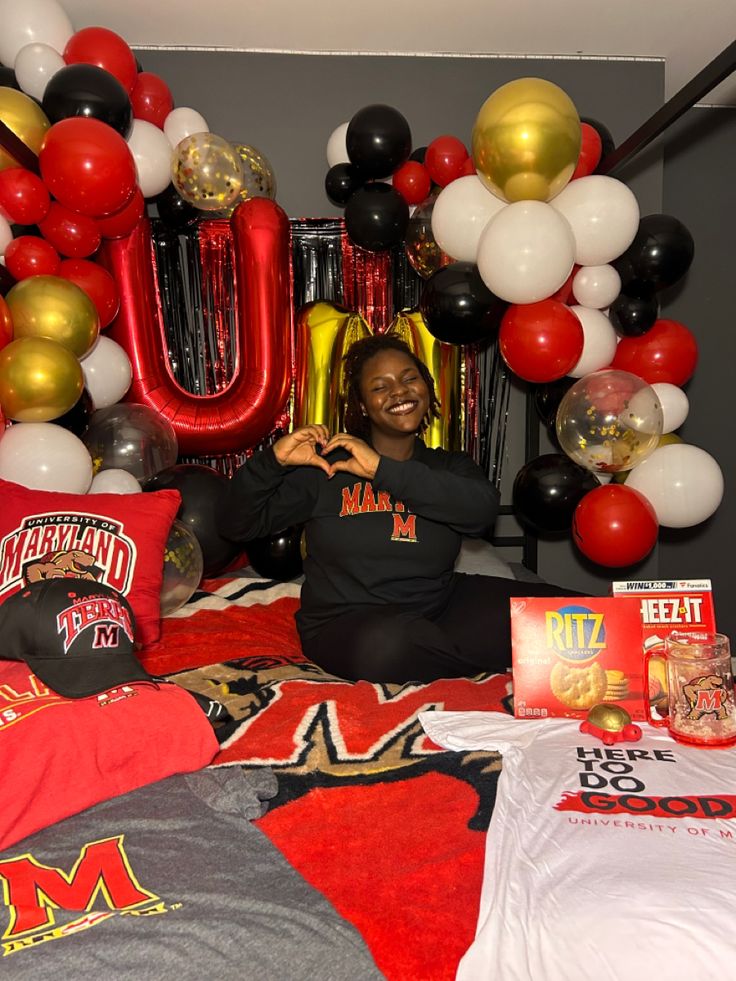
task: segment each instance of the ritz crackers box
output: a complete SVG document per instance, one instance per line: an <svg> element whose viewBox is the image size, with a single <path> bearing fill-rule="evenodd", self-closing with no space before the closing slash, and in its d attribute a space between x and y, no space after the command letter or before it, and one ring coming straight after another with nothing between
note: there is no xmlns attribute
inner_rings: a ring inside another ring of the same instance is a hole
<svg viewBox="0 0 736 981"><path fill-rule="evenodd" d="M592 706L607 700L626 709L634 721L642 721L645 717L641 608L641 597L524 597L510 599L514 704L514 713L517 718L563 717L584 719Z"/></svg>
<svg viewBox="0 0 736 981"><path fill-rule="evenodd" d="M659 655L664 649L664 638L672 631L698 630L712 632L716 629L711 579L696 580L620 581L611 583L611 592L614 597L625 597L636 596L640 604L643 651L650 654L648 684L648 693L650 704L661 712L667 697L667 682L664 661Z"/></svg>

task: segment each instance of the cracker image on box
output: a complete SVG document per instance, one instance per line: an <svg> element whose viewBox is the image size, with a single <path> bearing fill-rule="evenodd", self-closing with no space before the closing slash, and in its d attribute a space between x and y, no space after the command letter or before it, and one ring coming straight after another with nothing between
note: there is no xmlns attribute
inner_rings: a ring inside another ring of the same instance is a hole
<svg viewBox="0 0 736 981"><path fill-rule="evenodd" d="M622 706L635 720L645 718L641 621L638 598L603 597L555 598L533 597L512 600L511 617L514 711L517 718L569 717L583 719L593 706L603 702Z"/></svg>

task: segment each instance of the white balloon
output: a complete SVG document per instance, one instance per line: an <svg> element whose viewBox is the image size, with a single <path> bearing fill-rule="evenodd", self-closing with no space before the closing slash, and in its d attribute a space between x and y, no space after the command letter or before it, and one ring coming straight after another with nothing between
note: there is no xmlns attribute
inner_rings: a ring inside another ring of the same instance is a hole
<svg viewBox="0 0 736 981"><path fill-rule="evenodd" d="M619 273L613 266L606 264L595 266L583 266L574 276L572 282L572 291L577 303L583 306L601 310L608 307L619 294L621 289L621 281Z"/></svg>
<svg viewBox="0 0 736 981"><path fill-rule="evenodd" d="M134 159L140 188L144 198L150 198L162 192L171 181L171 169L172 147L166 135L160 128L149 122L139 119L134 119L132 129L128 139L128 144Z"/></svg>
<svg viewBox="0 0 736 981"><path fill-rule="evenodd" d="M14 67L16 79L23 92L39 101L43 99L47 84L53 75L66 65L62 55L50 45L41 43L34 43L22 47L15 58Z"/></svg>
<svg viewBox="0 0 736 981"><path fill-rule="evenodd" d="M61 54L74 32L71 22L60 4L53 0L0 0L0 62L11 68L19 51L28 44L39 43L48 45Z"/></svg>
<svg viewBox="0 0 736 981"><path fill-rule="evenodd" d="M7 247L13 239L13 234L11 226L4 216L0 212L0 256L4 256L5 251Z"/></svg>
<svg viewBox="0 0 736 981"><path fill-rule="evenodd" d="M592 175L572 181L551 202L551 207L566 217L573 231L575 242L575 262L587 266L597 266L609 263L624 252L632 242L638 230L640 211L636 197L626 185L616 179L602 175Z"/></svg>
<svg viewBox="0 0 736 981"><path fill-rule="evenodd" d="M326 150L327 163L330 168L340 163L349 163L350 159L347 152L346 141L346 136L349 123L346 122L341 124L333 131L328 140Z"/></svg>
<svg viewBox="0 0 736 981"><path fill-rule="evenodd" d="M532 303L549 297L563 285L573 267L575 242L570 226L566 219L547 203L525 200L506 205L491 218L480 237L477 256L478 271L486 286L498 297L514 304Z"/></svg>
<svg viewBox="0 0 736 981"><path fill-rule="evenodd" d="M90 350L80 362L86 388L96 409L106 408L119 402L129 389L132 378L132 367L129 357L121 345L109 338L101 335Z"/></svg>
<svg viewBox="0 0 736 981"><path fill-rule="evenodd" d="M455 180L443 188L435 202L431 218L432 233L441 250L458 261L476 262L480 237L491 218L507 206L505 202L491 193L477 175L468 175Z"/></svg>
<svg viewBox="0 0 736 981"><path fill-rule="evenodd" d="M129 472L121 469L110 469L99 472L93 479L88 492L90 494L103 493L130 494L142 492L140 482Z"/></svg>
<svg viewBox="0 0 736 981"><path fill-rule="evenodd" d="M30 488L82 494L86 493L92 480L93 464L88 450L77 436L60 426L49 423L16 423L5 430L0 439L0 477Z"/></svg>
<svg viewBox="0 0 736 981"><path fill-rule="evenodd" d="M674 443L658 447L653 454L632 470L627 479L626 486L640 492L648 499L655 511L660 525L667 527L682 528L696 525L710 517L720 505L724 491L724 480L720 466L710 454L696 446L683 443Z"/></svg>
<svg viewBox="0 0 736 981"><path fill-rule="evenodd" d="M671 433L680 427L687 418L689 411L689 401L687 396L681 388L670 383L655 383L650 386L654 389L660 401L663 413L663 434Z"/></svg>
<svg viewBox="0 0 736 981"><path fill-rule="evenodd" d="M574 304L570 308L580 321L583 327L584 341L583 349L580 359L572 370L568 374L573 377L579 378L608 366L615 355L618 339L616 332L605 314L598 310Z"/></svg>
<svg viewBox="0 0 736 981"><path fill-rule="evenodd" d="M175 147L180 141L193 134L210 131L207 122L199 112L189 107L180 107L172 110L167 116L164 122L163 131L168 139L171 147Z"/></svg>

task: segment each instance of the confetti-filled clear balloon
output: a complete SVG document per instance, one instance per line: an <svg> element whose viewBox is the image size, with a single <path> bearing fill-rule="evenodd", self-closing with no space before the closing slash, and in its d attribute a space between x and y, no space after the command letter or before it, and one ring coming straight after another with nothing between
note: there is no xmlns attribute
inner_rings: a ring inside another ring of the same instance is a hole
<svg viewBox="0 0 736 981"><path fill-rule="evenodd" d="M591 471L612 474L632 469L652 454L658 445L663 425L663 415L660 400L653 388L636 375L626 372L612 369L594 372L583 377L570 388L562 399L557 412L556 429L561 448L571 459Z"/></svg>
<svg viewBox="0 0 736 981"><path fill-rule="evenodd" d="M172 157L172 181L178 193L186 202L203 211L221 211L236 203L243 187L243 163L235 147L223 138L210 132L192 134L177 144Z"/></svg>
<svg viewBox="0 0 736 981"><path fill-rule="evenodd" d="M435 272L453 261L438 245L432 230L432 216L437 195L433 194L416 207L409 220L405 240L405 248L407 257L412 267L423 279L427 279Z"/></svg>
<svg viewBox="0 0 736 981"><path fill-rule="evenodd" d="M277 188L275 175L271 164L264 154L254 147L242 144L232 144L240 158L243 171L243 181L241 190L235 202L220 212L222 217L229 217L240 202L255 197L264 197L275 201Z"/></svg>
<svg viewBox="0 0 736 981"><path fill-rule="evenodd" d="M179 520L174 520L167 541L164 553L163 577L160 598L161 616L166 616L182 607L191 597L199 585L203 574L203 553L198 540L188 526Z"/></svg>

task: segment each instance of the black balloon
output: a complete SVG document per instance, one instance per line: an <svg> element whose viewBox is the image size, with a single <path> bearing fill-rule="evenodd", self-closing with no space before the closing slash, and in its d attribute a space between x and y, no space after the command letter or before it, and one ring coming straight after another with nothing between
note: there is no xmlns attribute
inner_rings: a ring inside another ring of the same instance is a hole
<svg viewBox="0 0 736 981"><path fill-rule="evenodd" d="M516 476L513 488L513 499L514 511L518 519L537 533L556 534L570 531L576 506L585 494L601 485L593 474L577 464L564 454L553 453L540 456L524 465Z"/></svg>
<svg viewBox="0 0 736 981"><path fill-rule="evenodd" d="M196 223L203 214L201 210L193 207L178 194L173 184L169 184L154 200L160 220L170 228L176 231L184 231Z"/></svg>
<svg viewBox="0 0 736 981"><path fill-rule="evenodd" d="M372 252L381 252L399 244L404 240L409 219L409 208L403 197L391 186L385 183L373 182L355 191L348 200L345 211L345 223L348 236L355 245Z"/></svg>
<svg viewBox="0 0 736 981"><path fill-rule="evenodd" d="M426 145L414 149L410 155L409 159L418 162L423 165L425 161L426 153L428 148Z"/></svg>
<svg viewBox="0 0 736 981"><path fill-rule="evenodd" d="M195 464L179 464L158 473L145 484L144 491L152 491L166 489L176 489L181 494L182 502L177 518L185 524L198 540L203 554L203 575L208 578L221 572L243 551L242 546L221 536L217 527L217 516L223 512L228 480L211 467Z"/></svg>
<svg viewBox="0 0 736 981"><path fill-rule="evenodd" d="M596 130L601 138L602 147L601 162L615 149L615 143L609 129L603 123L596 119L590 117L580 116L581 123L586 123Z"/></svg>
<svg viewBox="0 0 736 981"><path fill-rule="evenodd" d="M684 224L674 217L663 214L655 214L642 217L635 238L627 250L612 263L621 277L623 291L630 295L642 295L648 290L661 290L674 284L688 271L694 256L694 241L691 234Z"/></svg>
<svg viewBox="0 0 736 981"><path fill-rule="evenodd" d="M301 575L303 570L301 547L302 526L294 526L285 529L271 536L252 540L246 543L245 548L249 562L258 574L265 578L283 581L289 581Z"/></svg>
<svg viewBox="0 0 736 981"><path fill-rule="evenodd" d="M63 415L51 421L54 424L66 429L81 438L88 428L91 414L95 411L93 401L87 389L83 389L82 394L73 407Z"/></svg>
<svg viewBox="0 0 736 981"><path fill-rule="evenodd" d="M12 68L0 65L0 86L15 89L20 91L20 86L17 81L15 74Z"/></svg>
<svg viewBox="0 0 736 981"><path fill-rule="evenodd" d="M339 163L330 168L325 178L325 188L327 196L332 203L340 207L344 207L354 192L363 186L364 179L355 166L349 163Z"/></svg>
<svg viewBox="0 0 736 981"><path fill-rule="evenodd" d="M556 427L556 419L559 406L562 399L567 392L578 379L571 377L564 377L554 381L534 386L534 404L536 410L544 426L554 434Z"/></svg>
<svg viewBox="0 0 736 981"><path fill-rule="evenodd" d="M409 125L404 116L395 108L381 104L374 104L363 108L356 113L349 122L346 134L346 147L350 162L360 169L366 178L384 178L389 176L408 159L411 149L411 133Z"/></svg>
<svg viewBox="0 0 736 981"><path fill-rule="evenodd" d="M52 124L66 118L75 117L93 118L109 125L127 139L132 128L133 114L131 103L127 93L117 78L102 68L84 63L77 63L62 68L51 77L44 92L42 106L44 112Z"/></svg>
<svg viewBox="0 0 736 981"><path fill-rule="evenodd" d="M617 331L623 336L632 337L638 337L644 334L654 325L659 313L659 302L653 293L648 296L630 296L622 292L611 304L608 311L609 320Z"/></svg>
<svg viewBox="0 0 736 981"><path fill-rule="evenodd" d="M456 262L439 269L426 282L420 298L420 310L429 331L439 340L456 344L472 343L489 338L499 327L508 304L490 291L481 278L475 265L469 262Z"/></svg>

